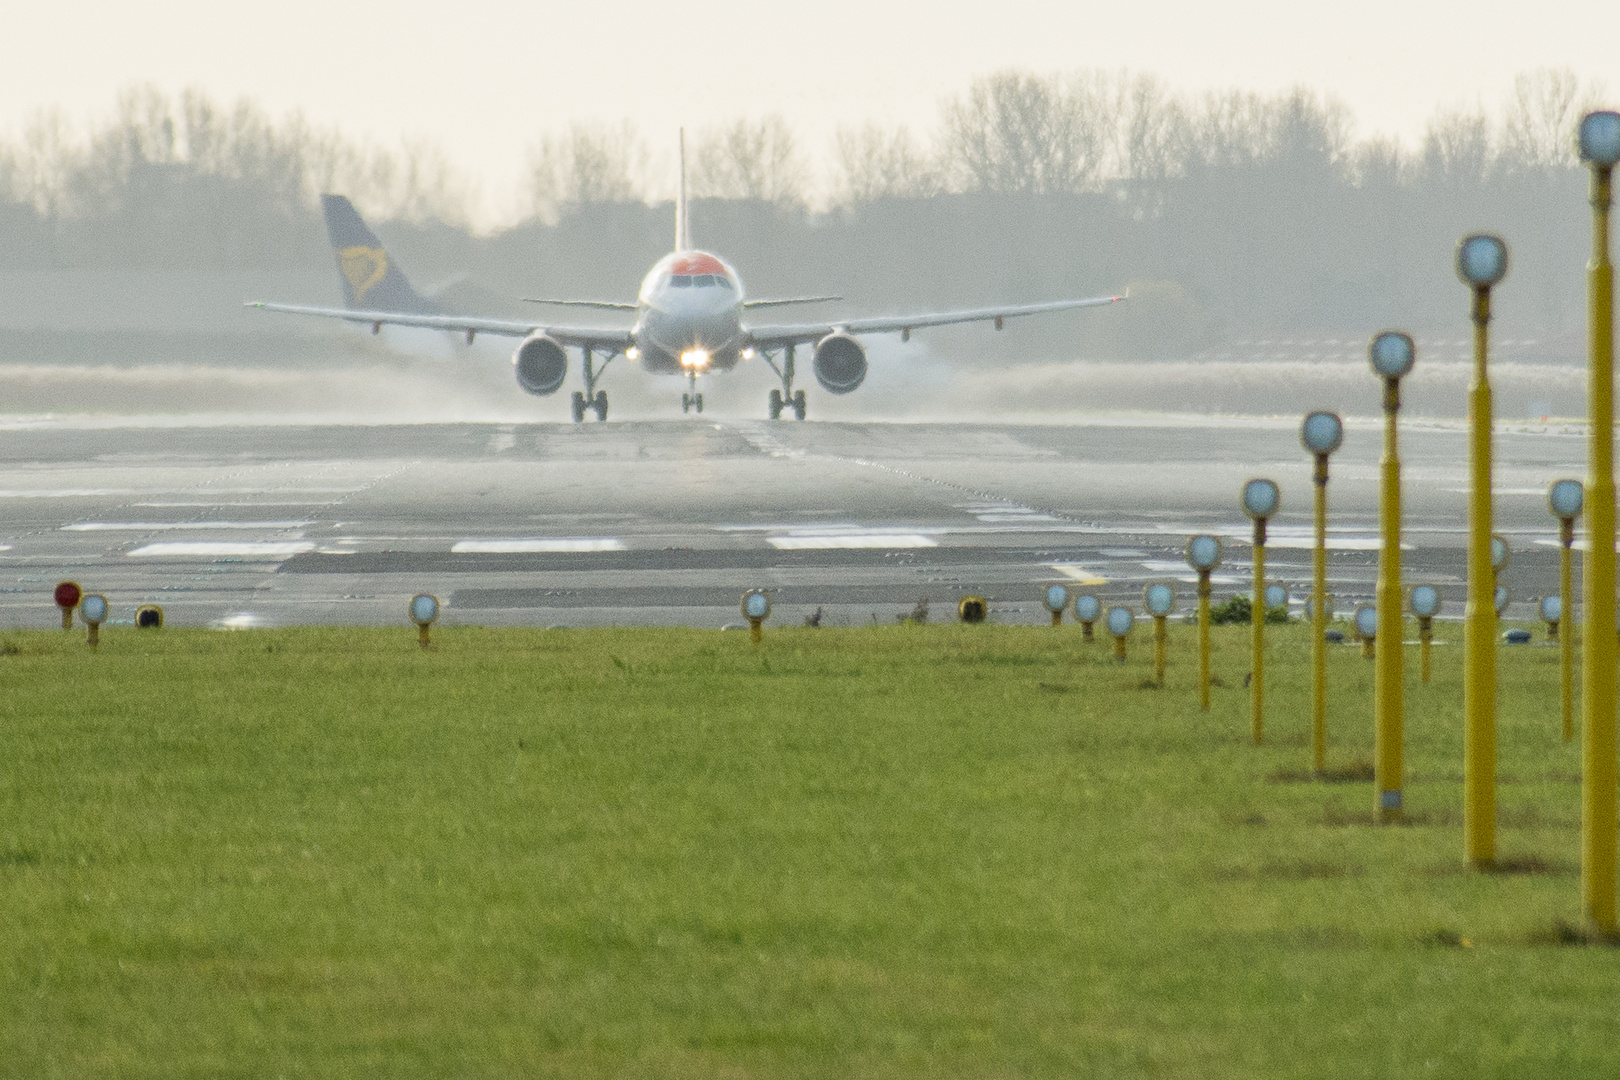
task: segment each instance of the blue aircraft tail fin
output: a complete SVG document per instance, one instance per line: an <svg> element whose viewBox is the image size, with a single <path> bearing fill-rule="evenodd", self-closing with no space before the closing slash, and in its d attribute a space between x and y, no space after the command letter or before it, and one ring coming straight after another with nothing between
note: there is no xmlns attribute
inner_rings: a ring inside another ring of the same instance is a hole
<svg viewBox="0 0 1620 1080"><path fill-rule="evenodd" d="M347 307L354 309L425 314L435 312L437 307L417 293L348 199L342 195L322 194L322 205L329 238L335 253Z"/></svg>

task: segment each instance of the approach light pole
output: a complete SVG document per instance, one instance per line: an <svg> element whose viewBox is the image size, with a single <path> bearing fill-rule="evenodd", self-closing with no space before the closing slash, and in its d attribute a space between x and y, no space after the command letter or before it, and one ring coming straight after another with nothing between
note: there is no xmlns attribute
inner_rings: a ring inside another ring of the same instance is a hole
<svg viewBox="0 0 1620 1080"><path fill-rule="evenodd" d="M1167 654L1167 619L1174 607L1175 600L1173 587L1164 583L1153 583L1144 588L1144 608L1152 616L1154 624L1154 682L1162 688L1164 683Z"/></svg>
<svg viewBox="0 0 1620 1080"><path fill-rule="evenodd" d="M1426 685L1430 682L1431 668L1432 624L1434 616L1438 614L1440 607L1440 597L1437 589L1431 585L1424 584L1416 586L1411 590L1410 599L1411 608L1419 623L1421 682Z"/></svg>
<svg viewBox="0 0 1620 1080"><path fill-rule="evenodd" d="M1219 539L1211 535L1203 534L1191 538L1186 545L1186 560L1197 573L1199 669L1200 710L1207 713L1210 708L1211 656L1210 619L1211 573L1221 562L1222 548Z"/></svg>
<svg viewBox="0 0 1620 1080"><path fill-rule="evenodd" d="M1341 418L1331 411L1313 411L1304 418L1301 429L1301 443L1314 456L1315 514L1315 541L1313 549L1312 638L1313 706L1313 768L1318 775L1326 769L1326 717L1327 713L1326 642L1325 635L1331 614L1328 610L1326 529L1327 525L1327 487L1329 476L1329 457L1342 445L1343 427Z"/></svg>
<svg viewBox="0 0 1620 1080"><path fill-rule="evenodd" d="M1584 918L1605 937L1616 934L1617 812L1620 778L1617 772L1615 488L1613 474L1614 375L1613 272L1609 251L1609 217L1612 200L1612 173L1620 158L1620 112L1600 111L1584 115L1579 128L1579 157L1591 167L1590 201L1593 211L1592 255L1588 270L1589 328L1587 530L1588 544L1583 564L1582 717L1582 906Z"/></svg>
<svg viewBox="0 0 1620 1080"><path fill-rule="evenodd" d="M1400 468L1397 437L1400 380L1410 372L1415 362L1415 346L1409 334L1387 330L1375 336L1368 347L1372 371L1383 380L1383 409L1385 417L1380 496L1381 542L1378 579L1376 584L1377 638L1385 644L1376 651L1375 684L1375 784L1378 814L1381 822L1394 823L1402 819L1404 711L1403 706L1404 664L1400 537L1401 533Z"/></svg>
<svg viewBox="0 0 1620 1080"><path fill-rule="evenodd" d="M1253 521L1252 559L1251 632L1252 643L1251 704L1253 742L1257 745L1262 744L1264 725L1264 630L1266 613L1265 602L1265 549L1267 520L1276 513L1280 504L1280 493L1277 485L1269 479L1250 479L1242 488L1241 504L1245 512Z"/></svg>
<svg viewBox="0 0 1620 1080"><path fill-rule="evenodd" d="M1503 279L1508 269L1508 247L1498 236L1471 233L1458 244L1455 263L1459 277L1472 291L1474 370L1470 393L1470 491L1467 572L1468 596L1464 628L1464 833L1466 858L1476 866L1489 866L1495 859L1496 674L1495 665L1497 619L1494 604L1495 577L1490 556L1492 505L1492 396L1487 370L1491 288Z"/></svg>
<svg viewBox="0 0 1620 1080"><path fill-rule="evenodd" d="M1554 481L1548 491L1548 508L1560 522L1560 582L1558 619L1554 627L1560 642L1562 739L1567 743L1574 738L1574 682L1573 599L1572 595L1574 522L1583 513L1584 489L1580 481L1572 479Z"/></svg>

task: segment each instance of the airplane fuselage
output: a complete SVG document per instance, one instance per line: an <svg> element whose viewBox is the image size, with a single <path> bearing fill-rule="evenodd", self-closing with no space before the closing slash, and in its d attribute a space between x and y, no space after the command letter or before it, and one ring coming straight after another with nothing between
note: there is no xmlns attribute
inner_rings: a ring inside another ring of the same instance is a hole
<svg viewBox="0 0 1620 1080"><path fill-rule="evenodd" d="M746 350L749 341L742 325L743 289L735 270L716 256L699 250L677 251L661 259L644 278L638 294L632 358L650 372L691 376L734 368Z"/></svg>

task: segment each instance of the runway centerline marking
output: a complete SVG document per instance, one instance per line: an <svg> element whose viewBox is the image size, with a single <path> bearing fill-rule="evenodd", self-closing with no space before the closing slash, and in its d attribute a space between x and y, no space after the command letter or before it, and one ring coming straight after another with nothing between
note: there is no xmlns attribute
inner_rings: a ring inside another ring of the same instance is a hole
<svg viewBox="0 0 1620 1080"><path fill-rule="evenodd" d="M259 522L81 522L62 526L59 531L90 532L111 531L124 531L139 532L173 530L195 530L200 531L223 530L285 531L305 528L315 523L308 521L263 521Z"/></svg>
<svg viewBox="0 0 1620 1080"><path fill-rule="evenodd" d="M843 535L827 534L772 536L767 538L768 543L780 550L870 549L932 548L939 546L934 539L917 533L860 533Z"/></svg>
<svg viewBox="0 0 1620 1080"><path fill-rule="evenodd" d="M612 537L601 538L533 538L470 540L462 540L452 546L451 553L555 553L578 552L625 551L625 545L620 539Z"/></svg>
<svg viewBox="0 0 1620 1080"><path fill-rule="evenodd" d="M170 541L149 544L126 553L131 557L189 556L210 557L229 556L282 558L313 551L317 545L311 541L267 542L232 542Z"/></svg>

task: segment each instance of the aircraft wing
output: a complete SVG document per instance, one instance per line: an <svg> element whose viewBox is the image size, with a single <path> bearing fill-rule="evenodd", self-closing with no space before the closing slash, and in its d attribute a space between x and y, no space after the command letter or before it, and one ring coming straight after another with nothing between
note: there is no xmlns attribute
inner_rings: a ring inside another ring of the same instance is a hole
<svg viewBox="0 0 1620 1080"><path fill-rule="evenodd" d="M380 327L384 324L462 332L470 338L480 333L523 338L537 332L545 333L561 344L622 351L634 343L629 328L586 327L474 317L321 307L253 301L244 305L264 310L337 319Z"/></svg>
<svg viewBox="0 0 1620 1080"><path fill-rule="evenodd" d="M1127 299L1122 295L1108 296L1020 305L1001 306L901 316L868 317L831 322L753 326L748 329L755 346L769 348L816 341L830 333L842 331L853 334L898 332L907 337L914 329L981 321L1001 321L1008 318L1074 309L1109 305Z"/></svg>

